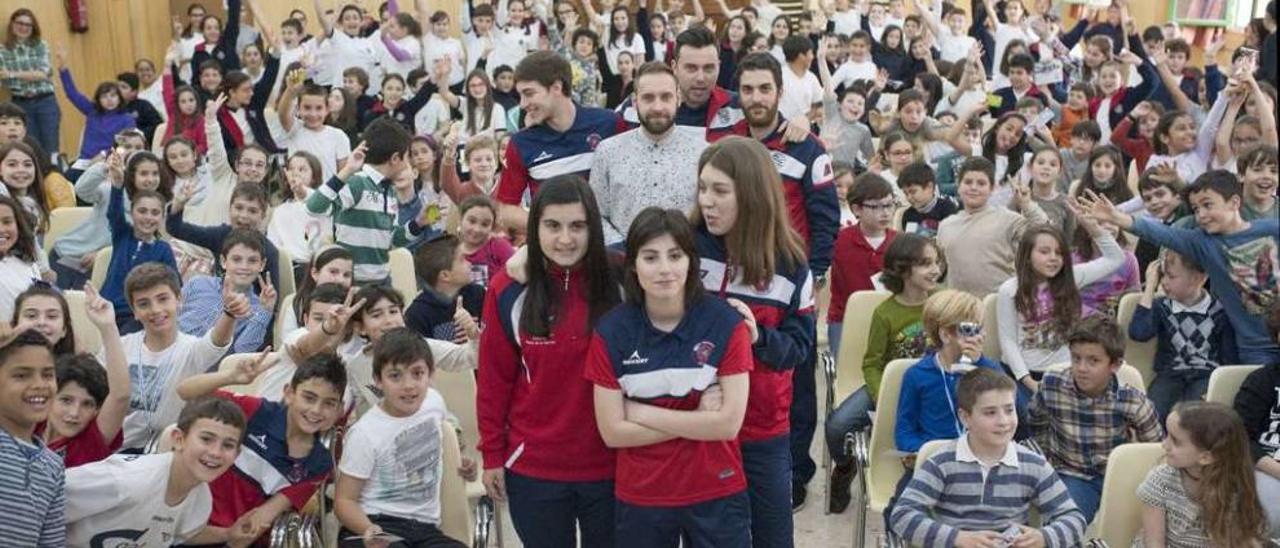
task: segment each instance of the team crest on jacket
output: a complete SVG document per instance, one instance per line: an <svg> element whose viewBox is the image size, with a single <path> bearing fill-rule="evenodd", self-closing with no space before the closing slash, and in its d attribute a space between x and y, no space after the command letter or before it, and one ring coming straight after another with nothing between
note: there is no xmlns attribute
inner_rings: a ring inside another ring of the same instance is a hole
<svg viewBox="0 0 1280 548"><path fill-rule="evenodd" d="M711 355L714 350L716 345L709 341L705 340L696 344L693 349L694 358L696 363L700 366L705 366L709 365Z"/></svg>
<svg viewBox="0 0 1280 548"><path fill-rule="evenodd" d="M587 138L587 142L590 150L594 151L602 140L602 137L597 133L591 133Z"/></svg>

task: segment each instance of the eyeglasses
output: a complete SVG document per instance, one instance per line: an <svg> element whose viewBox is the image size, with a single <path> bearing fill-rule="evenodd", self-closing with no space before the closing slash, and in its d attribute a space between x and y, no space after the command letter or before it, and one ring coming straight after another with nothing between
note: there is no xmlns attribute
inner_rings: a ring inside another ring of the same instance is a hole
<svg viewBox="0 0 1280 548"><path fill-rule="evenodd" d="M264 162L255 162L244 160L236 162L238 166L249 168L266 169L268 166L268 164Z"/></svg>
<svg viewBox="0 0 1280 548"><path fill-rule="evenodd" d="M15 20L12 24L16 27L34 28L34 22L27 20Z"/></svg>

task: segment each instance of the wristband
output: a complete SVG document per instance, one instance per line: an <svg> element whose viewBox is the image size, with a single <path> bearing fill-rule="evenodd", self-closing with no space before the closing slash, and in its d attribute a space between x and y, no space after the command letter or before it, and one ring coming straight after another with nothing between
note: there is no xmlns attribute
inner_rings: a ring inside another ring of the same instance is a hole
<svg viewBox="0 0 1280 548"><path fill-rule="evenodd" d="M222 313L233 320L233 322L237 318L228 311L224 309Z"/></svg>

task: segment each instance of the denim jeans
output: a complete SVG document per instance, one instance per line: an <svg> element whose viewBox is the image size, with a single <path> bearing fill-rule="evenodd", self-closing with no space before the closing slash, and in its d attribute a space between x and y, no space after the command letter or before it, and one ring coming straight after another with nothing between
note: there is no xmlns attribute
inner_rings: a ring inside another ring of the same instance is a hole
<svg viewBox="0 0 1280 548"><path fill-rule="evenodd" d="M784 433L770 439L741 443L744 471L747 478L750 507L752 546L756 548L793 548L794 527L791 503L792 469L789 436Z"/></svg>
<svg viewBox="0 0 1280 548"><path fill-rule="evenodd" d="M1105 477L1101 476L1090 479L1085 479L1065 474L1060 475L1072 500L1084 515L1086 525L1092 522L1100 504L1102 489Z"/></svg>
<svg viewBox="0 0 1280 548"><path fill-rule="evenodd" d="M871 398L865 384L840 403L827 418L825 425L825 436L828 451L833 461L840 463L846 462L851 455L847 454L845 448L845 438L848 433L864 431L871 426L869 411L873 410L875 402Z"/></svg>
<svg viewBox="0 0 1280 548"><path fill-rule="evenodd" d="M1202 400L1207 392L1208 380L1207 376L1201 379L1188 380L1172 374L1165 373L1156 375L1148 389L1148 396L1154 406L1158 416L1163 424L1169 413L1177 402Z"/></svg>
<svg viewBox="0 0 1280 548"><path fill-rule="evenodd" d="M579 528L583 546L612 546L614 542L615 512L614 481L586 482L567 482L543 480L517 474L507 469L505 476L510 512L514 527L524 546L531 548L555 548L575 545Z"/></svg>
<svg viewBox="0 0 1280 548"><path fill-rule="evenodd" d="M13 102L25 112L26 116L27 134L32 136L49 155L59 152L61 110L53 94L33 100L24 100L16 97Z"/></svg>
<svg viewBox="0 0 1280 548"><path fill-rule="evenodd" d="M1270 531L1269 535L1273 538L1280 537L1280 480L1263 472L1255 470L1255 477L1258 496L1267 517Z"/></svg>

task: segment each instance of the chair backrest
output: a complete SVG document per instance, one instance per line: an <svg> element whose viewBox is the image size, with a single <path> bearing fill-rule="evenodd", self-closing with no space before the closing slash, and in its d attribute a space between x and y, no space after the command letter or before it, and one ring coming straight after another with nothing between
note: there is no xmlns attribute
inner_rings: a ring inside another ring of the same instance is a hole
<svg viewBox="0 0 1280 548"><path fill-rule="evenodd" d="M997 312L997 295L993 293L986 296L983 301L983 336L984 340L983 351L984 356L996 362L1002 361L1002 353L1000 348Z"/></svg>
<svg viewBox="0 0 1280 548"><path fill-rule="evenodd" d="M1118 547L1131 545L1141 525L1142 505L1136 495L1137 488L1145 479L1148 473L1165 455L1160 443L1128 443L1116 447L1109 455L1099 509L1094 522L1096 537L1105 541L1108 546Z"/></svg>
<svg viewBox="0 0 1280 548"><path fill-rule="evenodd" d="M1211 373L1205 398L1206 401L1222 403L1230 406L1234 404L1235 397L1247 376L1262 367L1257 365L1237 365L1233 366L1219 366Z"/></svg>
<svg viewBox="0 0 1280 548"><path fill-rule="evenodd" d="M45 250L50 250L58 238L75 228L81 225L91 217L93 207L60 207L49 212L49 225L43 239L43 246Z"/></svg>
<svg viewBox="0 0 1280 548"><path fill-rule="evenodd" d="M390 251L388 262L392 287L401 293L406 302L412 301L418 293L416 273L412 254L406 248L397 248Z"/></svg>
<svg viewBox="0 0 1280 548"><path fill-rule="evenodd" d="M932 440L924 444L917 452L916 462L917 466L935 454L939 452L949 443L950 443L956 440Z"/></svg>
<svg viewBox="0 0 1280 548"><path fill-rule="evenodd" d="M282 350L283 338L286 333L283 332L283 327L285 322L285 318L295 315L294 302L297 293L281 296L280 304L273 323L273 344L272 348L276 350Z"/></svg>
<svg viewBox="0 0 1280 548"><path fill-rule="evenodd" d="M277 248L277 261L279 280L277 289L277 295L281 298L295 294L296 286L293 271L293 264L291 256L282 248Z"/></svg>
<svg viewBox="0 0 1280 548"><path fill-rule="evenodd" d="M882 378L868 448L869 469L867 473L869 507L877 512L883 512L895 489L897 483L905 471L895 449L894 432L896 425L896 415L902 382L906 372L919 359L898 359L888 363Z"/></svg>
<svg viewBox="0 0 1280 548"><path fill-rule="evenodd" d="M100 250L96 256L93 264L90 278L95 287L101 288L104 284L110 264L112 253L112 247L108 246Z"/></svg>
<svg viewBox="0 0 1280 548"><path fill-rule="evenodd" d="M458 371L446 371L437 368L432 377L432 385L442 396L448 409L457 419L462 430L462 436L461 440L469 454L477 455L476 449L478 442L478 422L475 404L477 390L475 376L475 372L470 370Z"/></svg>
<svg viewBox="0 0 1280 548"><path fill-rule="evenodd" d="M1116 371L1116 376L1120 383L1135 388L1146 394L1146 384L1139 371L1134 367L1126 363L1122 363L1121 367ZM1060 363L1049 366L1048 371L1064 371L1070 368L1071 363Z"/></svg>
<svg viewBox="0 0 1280 548"><path fill-rule="evenodd" d="M840 350L837 359L837 372L834 390L836 403L841 401L865 383L862 371L862 364L868 342L872 313L878 306L893 295L887 291L856 291L848 297L844 311L840 341Z"/></svg>
<svg viewBox="0 0 1280 548"><path fill-rule="evenodd" d="M457 471L461 464L461 458L457 436L452 426L447 423L442 423L441 445L443 462L440 495L441 520L440 525L441 532L453 539L470 540L473 528L472 517L465 490L465 483Z"/></svg>
<svg viewBox="0 0 1280 548"><path fill-rule="evenodd" d="M85 311L86 299L84 292L77 290L68 290L63 292L63 296L67 302L70 313L69 321L75 335L76 351L96 354L102 345L101 337L95 325L88 319Z"/></svg>
<svg viewBox="0 0 1280 548"><path fill-rule="evenodd" d="M1124 337L1124 359L1126 363L1136 368L1143 378L1144 386L1150 383L1154 377L1155 339L1143 342L1133 340L1128 336L1130 324L1137 306L1142 297L1141 293L1129 293L1121 297L1119 302L1117 314L1117 324Z"/></svg>

